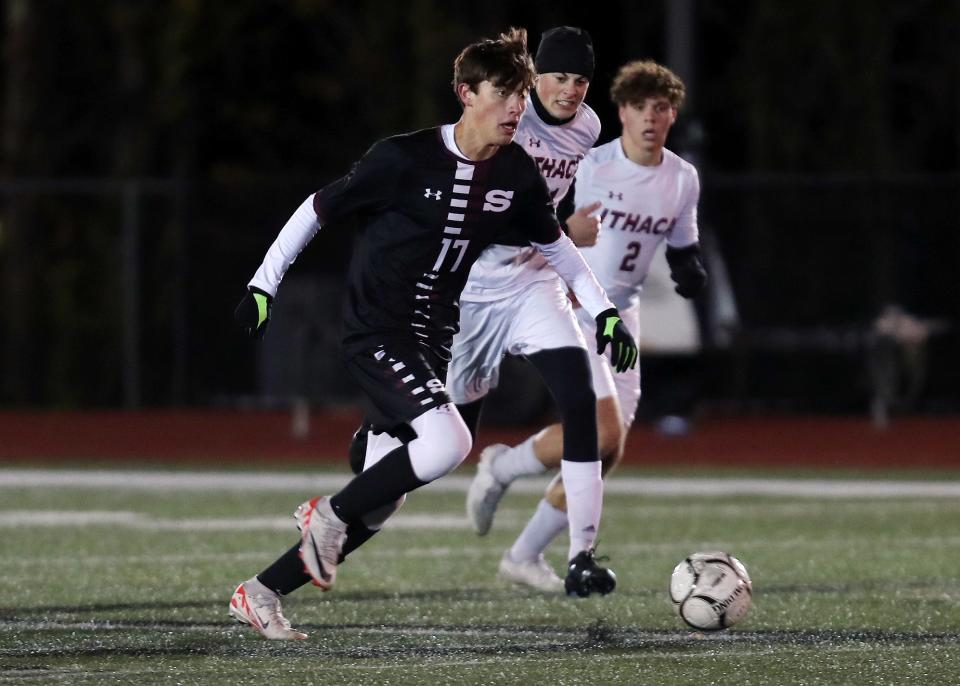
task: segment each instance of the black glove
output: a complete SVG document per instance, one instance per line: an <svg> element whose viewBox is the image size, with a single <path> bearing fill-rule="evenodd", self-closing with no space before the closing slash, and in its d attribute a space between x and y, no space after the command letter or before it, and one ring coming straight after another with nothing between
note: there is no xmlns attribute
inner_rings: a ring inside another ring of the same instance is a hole
<svg viewBox="0 0 960 686"><path fill-rule="evenodd" d="M700 293L707 281L707 274L700 257L700 247L697 242L689 246L677 249L668 246L666 250L666 257L670 270L671 279L676 283L675 291L684 298L691 298Z"/></svg>
<svg viewBox="0 0 960 686"><path fill-rule="evenodd" d="M255 287L249 287L248 291L236 308L234 314L235 319L245 333L252 338L262 339L270 320L270 314L273 298L265 292Z"/></svg>
<svg viewBox="0 0 960 686"><path fill-rule="evenodd" d="M617 372L624 372L635 367L638 357L637 345L621 319L618 312L614 307L603 312L596 317L596 337L598 354L603 354L609 342L612 346L611 351L612 365Z"/></svg>

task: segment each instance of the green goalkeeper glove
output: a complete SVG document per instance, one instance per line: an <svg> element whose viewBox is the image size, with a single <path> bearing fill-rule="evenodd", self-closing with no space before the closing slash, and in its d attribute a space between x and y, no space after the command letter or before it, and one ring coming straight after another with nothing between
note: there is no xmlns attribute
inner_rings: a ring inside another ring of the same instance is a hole
<svg viewBox="0 0 960 686"><path fill-rule="evenodd" d="M603 354L608 344L611 344L611 364L619 374L635 367L638 357L638 348L633 338L621 319L618 312L614 307L603 312L596 317L596 337L598 354Z"/></svg>
<svg viewBox="0 0 960 686"><path fill-rule="evenodd" d="M270 320L270 314L273 298L265 292L255 287L249 287L248 291L236 308L234 314L235 319L245 333L252 338L262 339Z"/></svg>

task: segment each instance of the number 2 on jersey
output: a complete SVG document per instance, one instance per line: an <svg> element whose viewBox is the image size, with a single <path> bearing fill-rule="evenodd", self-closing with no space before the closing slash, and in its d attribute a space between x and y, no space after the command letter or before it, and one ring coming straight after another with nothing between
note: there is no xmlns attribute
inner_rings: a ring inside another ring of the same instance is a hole
<svg viewBox="0 0 960 686"><path fill-rule="evenodd" d="M432 270L435 272L439 271L448 253L451 246L455 249L459 251L450 271L456 271L461 264L469 244L469 240L459 239L461 240L453 240L449 238L442 238L443 245L439 256Z"/></svg>
<svg viewBox="0 0 960 686"><path fill-rule="evenodd" d="M641 242L630 242L627 246L627 250L619 268L622 271L633 271L635 268L635 262L639 255L641 247Z"/></svg>

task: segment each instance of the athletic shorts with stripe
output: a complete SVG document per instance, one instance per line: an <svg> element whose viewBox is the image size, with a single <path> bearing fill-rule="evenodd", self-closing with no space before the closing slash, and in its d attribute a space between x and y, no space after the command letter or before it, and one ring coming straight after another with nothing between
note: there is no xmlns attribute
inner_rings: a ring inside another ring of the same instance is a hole
<svg viewBox="0 0 960 686"><path fill-rule="evenodd" d="M365 421L379 431L387 430L398 425L407 423L431 409L451 402L444 386L446 374L446 362L433 353L429 348L415 341L393 341L359 352L344 363L348 371L358 383L366 397L365 410Z"/></svg>

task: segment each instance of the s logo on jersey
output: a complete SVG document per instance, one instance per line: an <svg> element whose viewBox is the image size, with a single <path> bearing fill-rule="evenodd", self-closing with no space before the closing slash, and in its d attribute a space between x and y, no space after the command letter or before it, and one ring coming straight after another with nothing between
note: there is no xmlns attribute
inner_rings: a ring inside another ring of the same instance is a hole
<svg viewBox="0 0 960 686"><path fill-rule="evenodd" d="M499 190L495 189L487 192L482 210L484 211L501 212L507 210L510 206L514 191Z"/></svg>

